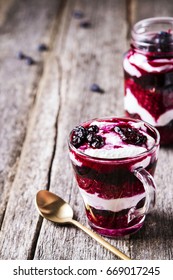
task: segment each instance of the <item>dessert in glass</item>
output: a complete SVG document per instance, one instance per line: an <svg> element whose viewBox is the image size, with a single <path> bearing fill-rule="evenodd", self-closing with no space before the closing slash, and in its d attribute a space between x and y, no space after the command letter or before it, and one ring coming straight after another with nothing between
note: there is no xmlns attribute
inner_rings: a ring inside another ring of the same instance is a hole
<svg viewBox="0 0 173 280"><path fill-rule="evenodd" d="M154 207L156 195L156 186L153 177L155 170L158 157L160 135L158 131L149 124L139 120L128 118L110 117L108 118L98 118L84 122L72 130L69 137L69 154L81 195L83 199L89 224L95 231L102 235L110 237L122 236L130 234L135 232L141 228L144 222L146 214Z"/></svg>
<svg viewBox="0 0 173 280"><path fill-rule="evenodd" d="M123 63L124 75L124 84L125 90L124 105L126 116L143 120L149 123L158 129L161 138L160 142L163 145L173 144L173 17L156 17L142 20L138 22L133 26L131 34L131 47L124 55Z"/></svg>

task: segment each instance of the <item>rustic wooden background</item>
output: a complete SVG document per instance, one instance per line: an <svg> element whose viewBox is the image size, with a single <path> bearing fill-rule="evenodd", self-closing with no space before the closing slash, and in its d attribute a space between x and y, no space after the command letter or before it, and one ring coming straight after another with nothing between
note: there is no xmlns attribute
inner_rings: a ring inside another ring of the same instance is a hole
<svg viewBox="0 0 173 280"><path fill-rule="evenodd" d="M132 26L135 22L146 17L159 16L173 16L173 0L126 0L94 0L66 0L0 0L0 231L0 259L108 259L117 259L114 255L102 247L80 230L72 226L60 226L42 219L37 212L34 203L36 193L41 189L48 189L58 194L71 204L74 210L76 219L82 223L87 224L82 201L76 186L68 156L67 143L67 136L74 125L89 118L114 115L123 115L123 81L122 58L129 45L129 33ZM161 148L155 178L158 188L157 204L155 210L147 217L144 228L131 237L112 239L106 238L112 245L116 246L133 259L173 259L173 173L172 148ZM73 10L82 10L87 18L91 23L91 27L87 29L80 27L80 20L72 16ZM37 63L31 66L26 65L25 61L17 59L17 54L20 50L34 58ZM106 90L104 94L93 93L89 90L91 83L97 83ZM40 54L37 49L39 43L44 43L49 46L49 51Z"/></svg>

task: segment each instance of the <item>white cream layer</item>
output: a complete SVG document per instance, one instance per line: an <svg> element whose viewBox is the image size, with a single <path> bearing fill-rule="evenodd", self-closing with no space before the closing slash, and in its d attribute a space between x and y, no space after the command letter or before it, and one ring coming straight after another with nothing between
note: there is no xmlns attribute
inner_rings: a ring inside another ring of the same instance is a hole
<svg viewBox="0 0 173 280"><path fill-rule="evenodd" d="M76 158L74 153L73 152L69 152L69 154L71 161L75 164L73 165L82 166L82 162L77 159Z"/></svg>
<svg viewBox="0 0 173 280"><path fill-rule="evenodd" d="M138 114L141 118L142 119L147 122L154 126L164 126L170 122L173 118L173 109L167 111L161 115L160 116L157 120L145 109L139 104L137 100L131 92L130 89L127 89L126 91L126 95L124 98L124 107L126 111L131 114Z"/></svg>
<svg viewBox="0 0 173 280"><path fill-rule="evenodd" d="M103 149L105 148L99 149L95 149L89 148L85 150L85 154L92 156L92 157L103 158L115 159L129 157L133 157L138 155L146 151L146 148L141 147L137 146L135 147L131 145L132 147L127 146L129 147L126 148L126 147L111 149Z"/></svg>
<svg viewBox="0 0 173 280"><path fill-rule="evenodd" d="M83 198L84 202L86 206L88 205L94 207L94 208L104 210L116 212L136 206L139 201L145 197L145 193L140 194L132 197L128 197L113 199L104 199L97 196L99 195L95 194L92 194L88 193L84 190L80 188L80 191Z"/></svg>
<svg viewBox="0 0 173 280"><path fill-rule="evenodd" d="M126 72L133 76L140 77L141 75L140 71L135 67L137 67L149 73L159 73L173 70L173 59L166 59L162 58L156 59L154 61L154 66L153 66L147 61L146 56L143 55L138 53L135 53L133 54L127 58L127 56L124 60L123 65Z"/></svg>

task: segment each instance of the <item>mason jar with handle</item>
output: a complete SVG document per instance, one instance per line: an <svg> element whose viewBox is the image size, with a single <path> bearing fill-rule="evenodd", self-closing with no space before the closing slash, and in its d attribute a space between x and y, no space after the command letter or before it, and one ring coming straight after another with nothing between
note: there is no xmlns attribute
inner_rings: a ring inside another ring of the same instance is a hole
<svg viewBox="0 0 173 280"><path fill-rule="evenodd" d="M69 139L69 153L75 176L84 205L89 224L99 234L111 237L122 236L134 233L142 227L147 213L154 208L156 199L156 185L153 178L158 157L160 135L157 130L147 123L142 121L128 118L110 117L112 118L101 118L87 121L74 128L70 134Z"/></svg>

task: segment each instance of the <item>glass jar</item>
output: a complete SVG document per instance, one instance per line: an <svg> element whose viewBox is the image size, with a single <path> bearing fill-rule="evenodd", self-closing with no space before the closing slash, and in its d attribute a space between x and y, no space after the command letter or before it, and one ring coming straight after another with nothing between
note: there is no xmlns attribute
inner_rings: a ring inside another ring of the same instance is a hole
<svg viewBox="0 0 173 280"><path fill-rule="evenodd" d="M123 63L124 73L124 84L125 88L124 103L125 112L127 116L144 120L157 128L160 133L161 139L161 144L164 145L173 144L173 17L157 17L141 20L135 24L131 32L131 47L124 55Z"/></svg>

